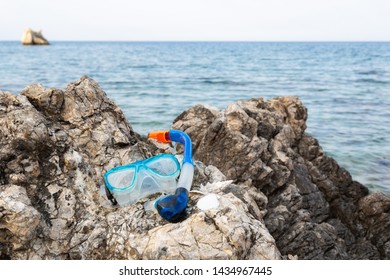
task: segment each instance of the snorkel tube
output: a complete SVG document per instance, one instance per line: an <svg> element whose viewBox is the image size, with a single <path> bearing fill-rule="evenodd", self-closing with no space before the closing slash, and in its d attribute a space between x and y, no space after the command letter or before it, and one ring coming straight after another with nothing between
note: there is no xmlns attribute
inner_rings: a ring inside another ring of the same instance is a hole
<svg viewBox="0 0 390 280"><path fill-rule="evenodd" d="M187 134L181 131L175 130L170 130L168 131L156 131L149 133L148 138L151 138L159 142L165 143L176 142L181 143L184 147L184 157L179 178L177 187L174 194L159 198L155 203L156 208L161 217L171 222L176 222L181 220L185 216L185 212L188 202L188 196L193 180L194 166L192 158L192 144L191 140Z"/></svg>

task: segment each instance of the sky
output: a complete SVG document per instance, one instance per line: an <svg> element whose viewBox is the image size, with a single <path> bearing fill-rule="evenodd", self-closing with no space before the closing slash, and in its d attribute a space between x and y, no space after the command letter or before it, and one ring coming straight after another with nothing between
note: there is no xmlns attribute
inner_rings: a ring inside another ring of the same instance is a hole
<svg viewBox="0 0 390 280"><path fill-rule="evenodd" d="M28 27L38 30L42 28L44 36L49 40L95 41L390 41L390 0L0 0L0 40L20 40L24 29Z"/></svg>

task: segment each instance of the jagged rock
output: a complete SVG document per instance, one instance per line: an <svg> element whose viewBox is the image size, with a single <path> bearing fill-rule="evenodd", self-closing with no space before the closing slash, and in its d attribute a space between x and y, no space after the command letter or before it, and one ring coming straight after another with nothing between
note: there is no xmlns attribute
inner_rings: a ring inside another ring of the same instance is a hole
<svg viewBox="0 0 390 280"><path fill-rule="evenodd" d="M220 204L218 208L204 211L194 211L187 220L179 224L168 224L160 228L155 229L149 232L149 240L144 252L144 258L151 259L277 259L281 258L279 251L276 247L273 237L269 233L264 224L261 218L252 216L246 204L236 196L231 190L235 189L239 192L242 192L242 186L236 185L229 181L207 183L201 190L206 193L210 192L219 194L218 199ZM191 198L194 204L197 199L192 194Z"/></svg>
<svg viewBox="0 0 390 280"><path fill-rule="evenodd" d="M37 31L33 31L32 29L28 28L24 30L22 37L21 43L24 45L49 45L49 42L44 37L41 30Z"/></svg>
<svg viewBox="0 0 390 280"><path fill-rule="evenodd" d="M185 221L174 224L166 222L156 212L145 212L143 205L146 199L126 208L110 209L102 207L99 190L103 182L102 175L112 167L173 150L167 145L158 145L149 140L145 140L135 133L122 112L106 95L95 81L86 76L62 89L47 89L40 85L29 85L18 95L0 91L0 259L290 259L390 259L390 198L380 193L370 194L364 186L352 180L350 174L323 152L316 139L305 133L307 112L297 97L284 97L266 101L260 98L231 104L224 110L198 104L181 114L174 123L174 128L186 131L193 139L196 164L193 187ZM218 197L219 207L202 211L196 207L197 201L210 192Z"/></svg>
<svg viewBox="0 0 390 280"><path fill-rule="evenodd" d="M198 193L191 193L187 219L180 223L170 224L153 212L145 212L142 201L126 208L108 209L103 207L99 199L99 188L103 183L102 175L112 167L147 157L168 149L144 140L134 132L121 111L106 95L95 81L86 76L62 89L47 89L40 85L29 85L18 95L0 91L0 259L279 259L281 255L263 220L267 198L251 186L231 183L216 167L198 162L193 187ZM220 204L219 208L202 211L195 206L197 201L202 195L198 192L218 194Z"/></svg>
<svg viewBox="0 0 390 280"><path fill-rule="evenodd" d="M379 193L374 193L364 197L364 198L359 201L358 206L358 213L359 227L355 229L363 228L364 232L363 236L365 237L373 244L378 248L381 256L386 256L387 259L389 259L390 253L390 240L389 236L390 228L390 198Z"/></svg>
<svg viewBox="0 0 390 280"><path fill-rule="evenodd" d="M307 111L297 97L282 97L266 101L260 98L235 103L220 111L214 108L198 105L181 114L174 122L173 127L187 132L194 141L194 157L206 164L215 165L230 179L239 184L251 185L256 192L266 196L267 200L262 205L262 211L267 213L264 217L267 228L274 238L283 256L296 255L301 259L389 259L390 230L389 197L379 193L368 195L368 189L354 181L346 170L339 166L336 161L325 154L316 140L304 132L306 127Z"/></svg>

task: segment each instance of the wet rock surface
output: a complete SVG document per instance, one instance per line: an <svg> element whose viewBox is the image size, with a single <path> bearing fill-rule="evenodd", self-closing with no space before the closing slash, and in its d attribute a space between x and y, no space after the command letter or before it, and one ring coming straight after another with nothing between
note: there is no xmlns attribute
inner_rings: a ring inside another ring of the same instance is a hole
<svg viewBox="0 0 390 280"><path fill-rule="evenodd" d="M285 97L266 101L260 98L232 104L223 110L201 105L190 108L176 119L173 127L187 132L192 137L196 164L194 181L185 221L173 224L163 220L154 212L145 212L143 205L146 199L126 208L111 209L102 207L99 190L103 182L102 175L110 168L171 150L166 146L143 139L135 133L122 112L107 96L95 81L86 76L62 89L46 88L40 85L29 85L18 95L0 91L0 259L277 259L288 258L311 259L390 259L390 198L380 193L368 194L367 188L352 180L350 174L324 153L316 140L305 133L307 112L297 97ZM219 205L216 209L200 210L195 204L207 193L217 194Z"/></svg>

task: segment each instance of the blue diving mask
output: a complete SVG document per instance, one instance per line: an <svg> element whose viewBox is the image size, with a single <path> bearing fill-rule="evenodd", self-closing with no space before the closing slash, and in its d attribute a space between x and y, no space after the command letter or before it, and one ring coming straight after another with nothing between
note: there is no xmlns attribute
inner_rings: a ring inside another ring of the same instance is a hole
<svg viewBox="0 0 390 280"><path fill-rule="evenodd" d="M104 178L105 184L104 189L107 197L114 206L122 207L130 205L135 203L139 200L155 193L163 193L170 194L161 197L155 201L153 206L157 209L158 213L165 219L172 222L179 221L185 214L185 210L188 203L188 194L192 184L194 168L192 157L192 144L188 135L183 132L174 130L164 131L152 132L148 137L158 141L167 143L171 141L182 143L185 147L183 163L181 169L179 163L175 156L171 154L163 154L122 166L116 167L104 174ZM180 177L177 181L177 179L180 173Z"/></svg>
<svg viewBox="0 0 390 280"><path fill-rule="evenodd" d="M172 154L163 154L154 157L111 169L104 176L105 183L109 191L112 195L118 205L122 207L136 203L137 201L150 195L158 192L165 193L171 193L175 191L177 183L176 180L180 172L180 165L177 159ZM114 205L116 203L111 199Z"/></svg>

